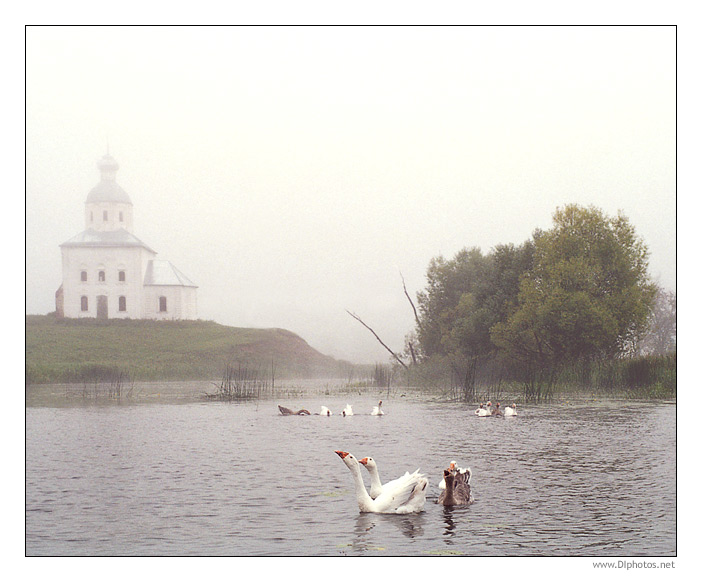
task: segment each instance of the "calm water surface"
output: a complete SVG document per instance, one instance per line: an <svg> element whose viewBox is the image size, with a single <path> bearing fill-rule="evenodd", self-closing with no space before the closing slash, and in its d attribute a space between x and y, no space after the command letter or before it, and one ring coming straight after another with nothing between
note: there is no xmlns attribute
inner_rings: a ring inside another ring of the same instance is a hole
<svg viewBox="0 0 702 582"><path fill-rule="evenodd" d="M369 415L378 398L370 395L295 398L237 404L154 398L131 402L98 404L89 400L60 398L41 404L28 395L26 414L26 554L31 555L397 555L542 556L676 556L676 409L674 404L600 401L523 406L516 418L477 418L473 406L437 402L427 398L384 398L385 417ZM408 516L359 514L350 473L335 453L336 448L376 458L383 482L419 467L431 480L425 512ZM435 504L441 472L451 460L472 468L474 505L450 510ZM354 417L282 417L276 404L318 412L322 403L339 412L348 401L354 406Z"/></svg>

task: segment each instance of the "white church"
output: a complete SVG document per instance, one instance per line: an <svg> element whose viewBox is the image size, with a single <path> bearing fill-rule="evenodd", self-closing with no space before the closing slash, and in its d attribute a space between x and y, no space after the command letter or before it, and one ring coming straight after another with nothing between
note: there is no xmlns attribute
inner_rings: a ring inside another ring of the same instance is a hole
<svg viewBox="0 0 702 582"><path fill-rule="evenodd" d="M106 319L121 318L170 320L197 319L197 286L168 261L155 258L157 253L136 237L133 233L133 207L129 196L116 182L117 163L108 153L97 163L102 179L89 193L85 202L85 230L60 245L62 256L62 283L56 293L56 315L60 318L89 318Z"/></svg>

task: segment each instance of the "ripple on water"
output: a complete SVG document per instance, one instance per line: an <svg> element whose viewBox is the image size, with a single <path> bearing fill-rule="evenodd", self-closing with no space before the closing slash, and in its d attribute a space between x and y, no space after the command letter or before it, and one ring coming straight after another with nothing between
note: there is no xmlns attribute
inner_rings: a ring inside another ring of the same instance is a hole
<svg viewBox="0 0 702 582"><path fill-rule="evenodd" d="M523 406L515 419L479 419L471 407L383 397L385 417L360 413L377 403L376 397L301 400L300 406L317 411L322 404L339 411L348 401L358 413L351 417L280 417L275 401L226 406L196 403L90 407L28 408L26 416L26 546L28 555L619 555L675 555L675 473L675 406L639 405L635 406ZM429 477L430 489L424 513L410 516L359 514L349 472L333 451L340 448L377 459L384 481L419 467ZM469 507L448 509L434 503L442 470L452 460L472 468L475 503Z"/></svg>

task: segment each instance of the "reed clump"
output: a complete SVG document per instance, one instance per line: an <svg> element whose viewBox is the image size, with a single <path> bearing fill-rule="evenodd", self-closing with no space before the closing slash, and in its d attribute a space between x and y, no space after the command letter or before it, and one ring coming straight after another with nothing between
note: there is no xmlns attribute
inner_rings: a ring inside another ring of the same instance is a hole
<svg viewBox="0 0 702 582"><path fill-rule="evenodd" d="M269 380L261 375L259 370L240 364L235 366L228 364L224 370L221 382L213 384L218 388L214 394L208 394L207 397L212 400L231 401L259 399L265 395L271 395L274 391L274 380Z"/></svg>
<svg viewBox="0 0 702 582"><path fill-rule="evenodd" d="M489 356L465 360L458 363L447 358L433 358L410 368L409 375L420 385L451 400L467 402L498 400L507 396L520 398L525 402L535 403L546 402L561 395L578 392L624 398L668 399L676 397L677 385L677 365L676 352L665 355L648 355L635 357L574 361L559 365L541 366L533 364L514 365Z"/></svg>

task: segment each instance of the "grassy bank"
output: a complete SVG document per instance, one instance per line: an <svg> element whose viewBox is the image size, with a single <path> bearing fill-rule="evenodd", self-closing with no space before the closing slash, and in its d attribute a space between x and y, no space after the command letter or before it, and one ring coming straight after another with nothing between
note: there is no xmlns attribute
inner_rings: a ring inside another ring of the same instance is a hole
<svg viewBox="0 0 702 582"><path fill-rule="evenodd" d="M34 383L80 382L98 380L110 381L117 375L126 373L131 380L175 380L219 378L228 365L241 365L270 377L292 376L296 377L339 376L346 374L351 365L321 354L292 332L281 329L234 328L207 321L88 320L57 320L51 315L31 315L26 317L26 382Z"/></svg>

